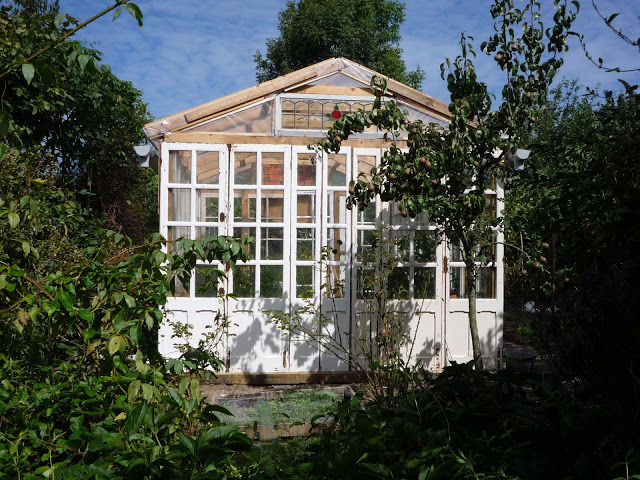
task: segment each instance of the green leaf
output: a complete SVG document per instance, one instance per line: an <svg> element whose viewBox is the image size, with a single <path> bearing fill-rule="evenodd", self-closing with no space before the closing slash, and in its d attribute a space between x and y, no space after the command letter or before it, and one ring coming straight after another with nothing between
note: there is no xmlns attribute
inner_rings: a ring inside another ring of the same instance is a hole
<svg viewBox="0 0 640 480"><path fill-rule="evenodd" d="M143 422L145 417L149 411L149 408L146 403L142 403L144 404L139 405L128 415L127 420L125 424L125 429L126 435L130 438L134 434L138 432Z"/></svg>
<svg viewBox="0 0 640 480"><path fill-rule="evenodd" d="M8 222L11 229L13 229L17 227L20 222L20 219L18 215L14 212L9 212L8 215Z"/></svg>
<svg viewBox="0 0 640 480"><path fill-rule="evenodd" d="M195 452L196 440L191 437L184 434L183 433L179 433L178 435L181 443L186 447L188 452L192 455L195 455Z"/></svg>
<svg viewBox="0 0 640 480"><path fill-rule="evenodd" d="M129 3L126 5L126 9L131 15L135 20L137 20L139 26L142 27L143 25L143 15L139 7L134 3Z"/></svg>
<svg viewBox="0 0 640 480"><path fill-rule="evenodd" d="M123 295L126 305L130 308L134 307L136 304L135 299L126 293L123 293Z"/></svg>
<svg viewBox="0 0 640 480"><path fill-rule="evenodd" d="M128 391L127 390L129 404L130 403L134 403L133 402L137 396L141 386L141 381L139 380L135 380L129 384Z"/></svg>
<svg viewBox="0 0 640 480"><path fill-rule="evenodd" d="M174 373L177 375L181 374L183 370L183 362L179 360L175 360L173 366Z"/></svg>
<svg viewBox="0 0 640 480"><path fill-rule="evenodd" d="M190 383L191 397L195 399L197 403L199 403L201 398L201 389L200 384L198 380L194 378L192 378Z"/></svg>
<svg viewBox="0 0 640 480"><path fill-rule="evenodd" d="M89 310L85 309L80 309L78 312L79 317L83 320L89 323L93 322L94 318L94 315Z"/></svg>
<svg viewBox="0 0 640 480"><path fill-rule="evenodd" d="M91 58L89 55L79 55L78 58L78 62L80 67L83 72L87 64Z"/></svg>
<svg viewBox="0 0 640 480"><path fill-rule="evenodd" d="M115 335L108 341L108 350L110 355L115 355L118 351L123 350L126 345L125 339L120 335Z"/></svg>
<svg viewBox="0 0 640 480"><path fill-rule="evenodd" d="M168 412L158 416L156 422L156 427L159 428L163 425L180 415L180 413L176 411L170 411Z"/></svg>
<svg viewBox="0 0 640 480"><path fill-rule="evenodd" d="M54 24L56 28L59 28L63 21L65 21L67 17L67 15L62 13L58 13L55 18L54 20Z"/></svg>
<svg viewBox="0 0 640 480"><path fill-rule="evenodd" d="M138 344L141 337L141 331L140 327L136 325L132 327L129 331L129 335L131 339L131 340L134 344Z"/></svg>
<svg viewBox="0 0 640 480"><path fill-rule="evenodd" d="M24 77L27 82L29 86L34 77L35 73L35 69L33 65L29 63L24 63L22 66L22 72Z"/></svg>
<svg viewBox="0 0 640 480"><path fill-rule="evenodd" d="M153 399L153 387L146 383L142 385L142 395L144 399L148 402L151 402Z"/></svg>
<svg viewBox="0 0 640 480"><path fill-rule="evenodd" d="M124 6L120 6L119 9L118 7L114 13L113 20L115 21L121 14L124 8Z"/></svg>
<svg viewBox="0 0 640 480"><path fill-rule="evenodd" d="M22 241L22 249L26 257L27 256L28 256L31 250L30 244L26 241Z"/></svg>
<svg viewBox="0 0 640 480"><path fill-rule="evenodd" d="M57 297L61 304L67 311L71 312L73 309L73 300L71 296L67 291L63 290L62 290L58 293Z"/></svg>

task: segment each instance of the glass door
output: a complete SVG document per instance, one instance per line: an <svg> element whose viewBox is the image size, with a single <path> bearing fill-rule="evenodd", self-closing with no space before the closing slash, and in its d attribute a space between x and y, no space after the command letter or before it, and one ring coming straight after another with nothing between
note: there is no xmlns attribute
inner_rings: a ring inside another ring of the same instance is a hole
<svg viewBox="0 0 640 480"><path fill-rule="evenodd" d="M228 340L228 364L230 371L273 372L288 370L287 351L281 330L269 322L269 310L289 311L290 257L290 240L291 236L290 217L290 147L271 145L233 145L230 152L229 186L227 203L229 234L238 238L244 236L254 237L254 241L251 245L251 259L229 272L229 286L228 311L231 323Z"/></svg>

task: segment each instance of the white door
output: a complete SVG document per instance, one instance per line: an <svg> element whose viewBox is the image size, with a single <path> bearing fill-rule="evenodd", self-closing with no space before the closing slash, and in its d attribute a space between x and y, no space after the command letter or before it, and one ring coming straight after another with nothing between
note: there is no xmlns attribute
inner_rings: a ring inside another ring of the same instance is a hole
<svg viewBox="0 0 640 480"><path fill-rule="evenodd" d="M167 240L167 252L178 252L177 240L181 238L196 239L227 234L226 226L219 215L224 212L224 203L227 196L226 188L227 180L228 150L226 145L214 144L172 143L166 141L162 146L160 176L160 232ZM174 337L174 325L180 324L187 327L186 331L190 334L188 341L195 347L202 335L216 333L215 319L218 312L225 307L218 295L218 288L210 284L215 281L210 274L212 269L221 269L222 265L198 263L188 285L176 284L176 296L167 300L168 319L160 325L159 340L160 353L167 357L177 357L180 353L175 345L188 339ZM211 346L222 359L226 354L226 336L217 335L219 342Z"/></svg>
<svg viewBox="0 0 640 480"><path fill-rule="evenodd" d="M289 167L291 151L290 147L273 145L232 145L230 152L230 161L227 209L228 234L238 238L246 235L254 238L251 248L251 260L235 267L229 274L229 294L227 311L231 322L228 339L228 370L238 372L275 372L288 370L287 347L281 331L270 320L269 310L290 311L290 254L291 248L290 193L291 172Z"/></svg>

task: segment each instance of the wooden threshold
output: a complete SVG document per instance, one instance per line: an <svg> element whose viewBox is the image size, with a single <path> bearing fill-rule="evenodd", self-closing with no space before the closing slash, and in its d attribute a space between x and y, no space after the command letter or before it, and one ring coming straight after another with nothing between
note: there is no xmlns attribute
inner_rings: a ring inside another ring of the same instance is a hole
<svg viewBox="0 0 640 480"><path fill-rule="evenodd" d="M334 384L361 383L366 381L366 377L362 372L352 371L345 371L343 372L277 372L255 373L218 373L216 376L209 379L209 383L216 384L243 385L286 385L309 384Z"/></svg>

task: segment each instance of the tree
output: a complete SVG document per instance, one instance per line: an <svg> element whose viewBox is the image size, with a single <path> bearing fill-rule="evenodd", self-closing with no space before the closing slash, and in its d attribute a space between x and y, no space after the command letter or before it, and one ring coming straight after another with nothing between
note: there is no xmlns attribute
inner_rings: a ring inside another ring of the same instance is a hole
<svg viewBox="0 0 640 480"><path fill-rule="evenodd" d="M640 168L637 160L640 147L640 96L630 88L616 96L609 94L604 104L591 104L574 82L562 84L554 93L534 132L531 147L536 153L536 162L510 184L507 217L511 237L522 236L525 249L524 268L513 269L512 279L523 287L527 300L534 300L539 311L533 318L535 338L559 371L578 375L584 388L612 411L619 412L618 418L638 418L639 389L636 372L640 369L638 307L634 299L639 287L640 216L636 207L640 199ZM520 262L522 257L512 256L512 262Z"/></svg>
<svg viewBox="0 0 640 480"><path fill-rule="evenodd" d="M140 91L134 88L131 83L118 79L107 66L100 64L100 52L83 46L77 42L65 40L26 63L20 69L10 68L0 82L3 89L2 108L3 128L0 132L10 145L23 148L44 148L44 152L53 156L58 162L58 184L71 184L78 191L85 189L94 195L83 197L85 204L106 215L115 228L123 228L138 241L142 241L150 228L139 229L140 224L147 226L155 215L150 208L144 209L130 203L135 197L144 204L156 203L156 194L148 195L149 200L140 197L140 177L145 176L137 166L137 158L133 148L144 140L142 127L150 118ZM41 15L27 14L4 7L0 10L0 65L9 67L16 64L15 58L27 58L32 51L37 51L70 33L75 22L60 14L48 13Z"/></svg>
<svg viewBox="0 0 640 480"><path fill-rule="evenodd" d="M594 0L591 0L592 5L598 15L605 24L611 31L616 36L624 42L633 47L637 48L640 53L640 38L634 39L625 34L622 29L615 26L613 22L620 14L616 13L606 16L600 9ZM623 73L640 71L640 67L620 68L620 66L606 65L604 60L600 57L597 62L596 62L591 54L590 54L583 34L576 32L572 32L578 39L583 49L588 60L600 69L606 70L608 72L619 72ZM637 18L640 22L640 17Z"/></svg>
<svg viewBox="0 0 640 480"><path fill-rule="evenodd" d="M501 220L487 206L485 192L493 178L503 178L511 174L507 159L520 146L523 128L535 122L534 112L545 102L548 88L562 62L560 54L567 49L566 41L568 30L577 14L577 2L573 10L564 2L557 2L553 26L545 31L542 21L540 1L530 0L522 10L515 7L513 0L495 0L491 8L491 14L495 21L495 34L480 46L489 56L495 52L494 59L507 78L502 91L502 102L495 111L491 111L491 98L486 85L478 80L472 59L475 55L471 40L463 34L461 40L461 55L440 67L451 95L449 128L444 130L436 125L425 125L421 121L411 122L393 101L381 103L380 94L384 93L384 82L372 80L372 87L378 93L373 111L352 113L335 123L318 147L336 153L342 140L373 125L386 132L385 137L393 143L383 157L380 167L371 169L370 181L360 179L352 185L353 193L347 202L363 208L372 195L379 195L383 201L398 201L403 214L412 216L426 211L438 226L442 239L447 238L454 247L458 247L466 266L465 274L469 304L469 316L474 358L477 368L483 368L476 310L476 281L481 267L491 262L490 248ZM402 131L407 133L408 150L399 149L398 142Z"/></svg>
<svg viewBox="0 0 640 480"><path fill-rule="evenodd" d="M279 13L279 37L267 40L267 49L264 58L259 51L254 55L257 82L263 82L330 58L343 56L415 88L420 88L425 73L419 68L413 72L406 72L406 66L401 57L402 51L399 47L400 37L399 28L404 19L404 4L394 0L300 0L287 2L287 8Z"/></svg>

